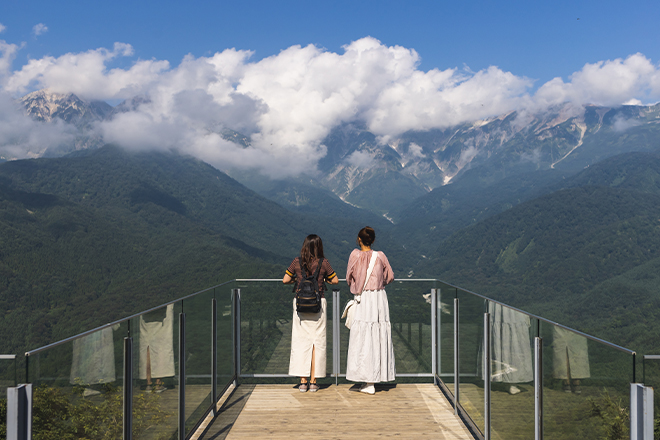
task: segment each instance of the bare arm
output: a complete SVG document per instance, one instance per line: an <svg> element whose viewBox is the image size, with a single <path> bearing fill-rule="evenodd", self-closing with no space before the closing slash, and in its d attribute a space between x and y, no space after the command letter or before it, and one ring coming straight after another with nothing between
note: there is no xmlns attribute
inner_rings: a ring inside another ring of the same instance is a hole
<svg viewBox="0 0 660 440"><path fill-rule="evenodd" d="M288 274L285 274L285 275L282 280L283 283L286 284L290 284L294 283L294 279Z"/></svg>

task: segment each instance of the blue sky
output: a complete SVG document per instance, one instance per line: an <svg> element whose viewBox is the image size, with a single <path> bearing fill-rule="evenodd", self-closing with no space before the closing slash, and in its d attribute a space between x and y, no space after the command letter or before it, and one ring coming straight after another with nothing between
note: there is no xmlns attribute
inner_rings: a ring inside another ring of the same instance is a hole
<svg viewBox="0 0 660 440"><path fill-rule="evenodd" d="M660 59L660 47L657 28L660 17L660 1L419 1L415 2L389 1L253 1L118 1L106 2L71 0L64 2L21 0L4 0L0 6L0 23L7 27L0 37L11 43L26 43L13 64L17 68L28 59L111 46L116 42L132 44L135 58L168 60L176 66L186 54L206 56L227 48L254 50L254 60L275 54L289 46L313 44L333 52L341 52L341 47L363 37L372 36L389 46L398 45L417 50L421 58L420 70L469 66L474 72L493 65L517 75L535 79L539 85L556 76L567 77L587 63L623 57L639 52L657 63ZM37 23L45 24L49 30L36 38L31 32ZM130 63L133 59L122 59L121 63Z"/></svg>
<svg viewBox="0 0 660 440"><path fill-rule="evenodd" d="M33 157L75 138L76 129L60 122L38 123L29 119L14 101L30 92L48 88L51 93L73 93L85 100L104 100L112 105L140 96L139 106L93 126L93 135L132 149L179 149L215 165L242 166L248 164L270 174L295 173L314 166L324 154L323 140L336 125L360 122L383 143L391 143L408 130L447 129L458 124L490 119L515 111L524 118L560 108L563 117L579 116L587 104L610 106L652 104L660 101L659 1L468 1L436 2L345 1L323 2L245 0L240 2L208 1L65 1L4 0L0 5L0 154L10 158ZM217 135L220 127L234 130L251 137L251 148L241 148ZM293 169L291 153L298 158Z"/></svg>

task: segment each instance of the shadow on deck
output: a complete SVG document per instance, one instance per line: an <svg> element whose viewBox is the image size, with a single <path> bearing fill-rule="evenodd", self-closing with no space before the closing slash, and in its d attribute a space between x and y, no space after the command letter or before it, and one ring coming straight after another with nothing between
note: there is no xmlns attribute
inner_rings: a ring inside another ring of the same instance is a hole
<svg viewBox="0 0 660 440"><path fill-rule="evenodd" d="M375 395L371 396L360 393L357 385L323 385L318 393L300 393L295 385L242 385L230 390L222 402L217 418L208 420L208 425L197 439L210 440L254 438L287 439L297 438L350 439L361 439L382 437L452 439L474 439L460 419L454 415L452 407L438 388L432 384L379 384Z"/></svg>

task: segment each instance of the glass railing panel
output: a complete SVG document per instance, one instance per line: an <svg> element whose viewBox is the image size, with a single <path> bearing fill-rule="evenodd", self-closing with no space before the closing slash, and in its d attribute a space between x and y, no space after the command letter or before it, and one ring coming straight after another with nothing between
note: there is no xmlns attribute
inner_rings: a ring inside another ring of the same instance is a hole
<svg viewBox="0 0 660 440"><path fill-rule="evenodd" d="M126 324L118 324L57 345L30 356L28 363L28 381L33 384L33 437L38 438L78 438L84 433L90 436L94 433L105 433L106 438L122 438L123 407L122 403L123 387L123 339L128 330Z"/></svg>
<svg viewBox="0 0 660 440"><path fill-rule="evenodd" d="M390 320L392 328L392 336L397 375L414 374L428 374L432 373L431 328L431 290L436 287L434 282L416 281L394 281L385 288L387 294L390 312Z"/></svg>
<svg viewBox="0 0 660 440"><path fill-rule="evenodd" d="M459 302L459 365L460 383L458 397L460 403L481 431L484 429L484 388L482 359L483 353L484 315L486 308L486 301L482 298L459 289L457 295Z"/></svg>
<svg viewBox="0 0 660 440"><path fill-rule="evenodd" d="M456 288L442 283L438 283L437 287L439 291L436 316L438 332L438 340L437 363L438 373L441 379L447 386L450 392L454 394L454 299L456 296Z"/></svg>
<svg viewBox="0 0 660 440"><path fill-rule="evenodd" d="M233 334L232 295L232 289L236 288L236 283L233 282L214 289L214 293L217 303L217 393L216 400L220 398L227 384L233 380L234 374L233 349Z"/></svg>
<svg viewBox="0 0 660 440"><path fill-rule="evenodd" d="M240 318L241 326L241 375L266 374L287 375L289 369L293 308L293 300L292 285L285 285L277 281L242 281L236 283L241 292L241 314Z"/></svg>
<svg viewBox="0 0 660 440"><path fill-rule="evenodd" d="M8 387L15 387L17 384L17 362L16 355L0 355L0 399L6 399L7 396L6 391Z"/></svg>
<svg viewBox="0 0 660 440"><path fill-rule="evenodd" d="M339 327L340 351L340 374L345 375L346 371L349 341L350 337L350 330L345 325L346 320L341 318ZM340 290L340 313L343 313L344 308L349 301L354 299L354 295L350 293L349 285L344 281L340 281L339 284L333 287ZM332 337L328 340L332 342Z"/></svg>
<svg viewBox="0 0 660 440"><path fill-rule="evenodd" d="M544 389L544 439L577 439L584 440L591 439L614 438L629 439L629 384L632 380L633 362L630 354L558 326L542 322Z"/></svg>
<svg viewBox="0 0 660 440"><path fill-rule="evenodd" d="M185 314L185 328L186 332L184 357L186 361L185 394L185 406L186 436L195 426L205 415L212 403L212 344L213 340L212 329L213 316L212 311L214 294L212 289L183 300L183 310Z"/></svg>
<svg viewBox="0 0 660 440"><path fill-rule="evenodd" d="M160 307L130 319L130 328L133 341L133 434L142 438L173 438L178 431L179 377L179 316L182 311L182 301L175 303Z"/></svg>
<svg viewBox="0 0 660 440"><path fill-rule="evenodd" d="M334 323L333 318L333 309L334 305L333 300L333 288L337 289L335 285L326 285L327 289L325 293L327 311L326 320L326 376L330 377L333 372L333 328ZM344 329L340 329L340 336L341 334L341 330L349 330L344 327Z"/></svg>
<svg viewBox="0 0 660 440"><path fill-rule="evenodd" d="M534 438L534 340L537 330L537 321L528 315L494 302L488 301L491 325L491 433L493 437L514 440L525 440Z"/></svg>

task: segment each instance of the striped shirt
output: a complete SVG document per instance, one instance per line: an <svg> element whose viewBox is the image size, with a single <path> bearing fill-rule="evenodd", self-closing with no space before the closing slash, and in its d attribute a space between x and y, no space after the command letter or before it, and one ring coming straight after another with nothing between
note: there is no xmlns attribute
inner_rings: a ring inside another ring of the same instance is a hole
<svg viewBox="0 0 660 440"><path fill-rule="evenodd" d="M318 278L318 287L322 297L324 297L325 284L324 280L330 281L337 276L327 259L324 258ZM286 274L295 279L296 283L301 279L302 275L299 261L301 257L296 257L292 262L286 272ZM318 260L311 264L310 272L306 268L306 273L308 276L313 274L316 270L318 264Z"/></svg>

